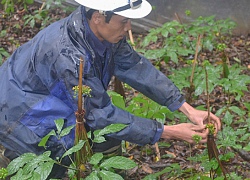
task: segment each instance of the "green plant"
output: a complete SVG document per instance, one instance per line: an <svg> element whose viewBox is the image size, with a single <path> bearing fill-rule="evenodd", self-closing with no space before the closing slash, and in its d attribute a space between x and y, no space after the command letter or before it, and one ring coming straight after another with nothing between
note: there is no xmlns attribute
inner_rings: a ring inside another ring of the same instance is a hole
<svg viewBox="0 0 250 180"><path fill-rule="evenodd" d="M178 118L182 122L186 122L187 120L186 116L181 113L177 112L172 112L164 106L162 106L150 99L140 93L137 94L139 95L133 96L130 100L129 98L125 100L124 99L121 95L112 91L109 91L109 94L111 97L113 104L120 108L125 110L137 116L146 118L151 119L157 120L158 122L165 123L166 119L167 119L171 120L174 124L174 118Z"/></svg>
<svg viewBox="0 0 250 180"><path fill-rule="evenodd" d="M192 138L195 142L197 145L202 139L202 137L198 135L193 135Z"/></svg>
<svg viewBox="0 0 250 180"><path fill-rule="evenodd" d="M235 98L238 102L243 95L244 95L244 91L248 91L247 86L249 83L250 85L250 79L248 75L242 74L242 70L244 69L237 64L235 64L230 67L230 71L228 77L226 78L222 78L218 83L225 91L228 97L228 101L227 103L231 104L231 97L230 97L232 94L235 95Z"/></svg>
<svg viewBox="0 0 250 180"><path fill-rule="evenodd" d="M29 14L24 16L23 19L25 20L24 25L25 27L28 23L31 27L32 28L36 27L39 28L43 28L49 24L49 21L50 17L48 15L48 10L35 10L33 14Z"/></svg>
<svg viewBox="0 0 250 180"><path fill-rule="evenodd" d="M1 0L1 3L4 7L5 12L8 14L13 13L15 9L15 5L20 5L25 9L27 9L27 6L34 3L34 0Z"/></svg>
<svg viewBox="0 0 250 180"><path fill-rule="evenodd" d="M156 173L148 175L144 178L142 179L145 180L156 180L159 176L164 175L164 178L167 179L171 178L172 177L177 177L183 173L183 171L181 169L180 165L176 163L174 163L160 171Z"/></svg>
<svg viewBox="0 0 250 180"><path fill-rule="evenodd" d="M10 56L8 52L3 48L1 46L0 51L0 66L4 61L4 59L9 57Z"/></svg>
<svg viewBox="0 0 250 180"><path fill-rule="evenodd" d="M90 174L91 169L85 169L81 167L78 170L75 165L74 160L71 158L73 154L80 150L84 145L85 141L80 140L78 144L67 150L64 146L65 152L62 156L55 160L50 157L51 151L45 151L43 154L37 155L33 153L25 153L17 158L11 161L6 170L5 168L0 171L4 177L8 172L8 176L11 176L11 179L25 179L29 178L38 179L46 179L49 175L52 169L54 164L57 164L66 167L65 165L61 164L62 159L67 156L71 159L72 165L67 169L70 169L71 175L73 171L72 179L73 177L73 180L77 171L86 171ZM101 168L100 177L105 176L105 173L110 173L107 171L113 171L113 168L118 169L127 169L137 166L133 161L121 156L116 157L112 157L103 161L98 167L98 165L101 161L101 154L96 155L94 154L89 163L95 167L92 168ZM55 120L56 130L53 130L44 137L42 139L38 146L42 146L46 149L46 144L49 138L52 136L56 137L59 142L62 137L67 136L70 132L75 126L74 125L64 128L64 119ZM127 125L117 124L113 124L108 126L101 130L95 131L94 132L97 136L97 140L93 139L94 142L104 142L105 140L104 135L122 130ZM118 177L120 175L114 175L114 172L110 172L114 177ZM94 172L93 173L91 176L93 176Z"/></svg>
<svg viewBox="0 0 250 180"><path fill-rule="evenodd" d="M115 172L115 169L124 170L132 169L133 168L137 166L137 164L133 161L129 159L122 156L116 156L105 159L105 158L102 153L95 153L91 158L90 162L89 162L92 166L92 172L86 178L86 180L90 180L102 178L100 179L105 180L121 180L123 179L120 175Z"/></svg>
<svg viewBox="0 0 250 180"><path fill-rule="evenodd" d="M5 179L8 175L8 170L5 168L0 168L0 179Z"/></svg>

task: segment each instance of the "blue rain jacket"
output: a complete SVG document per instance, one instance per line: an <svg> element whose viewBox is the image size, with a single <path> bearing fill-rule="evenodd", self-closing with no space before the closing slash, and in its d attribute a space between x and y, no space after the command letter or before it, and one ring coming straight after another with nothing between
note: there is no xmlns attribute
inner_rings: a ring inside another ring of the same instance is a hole
<svg viewBox="0 0 250 180"><path fill-rule="evenodd" d="M101 63L96 60L100 59L97 55L95 42L90 39L90 33L85 16L85 8L82 5L66 18L52 24L38 33L33 39L19 47L5 63L0 68L0 143L13 152L18 155L28 152L33 152L39 154L45 151L44 148L37 146L41 139L52 130L56 129L54 120L62 117L65 121L65 127L74 124L76 119L75 112L77 109L77 102L72 87L78 85L79 71L79 60L81 56L84 60L84 66L83 83L92 89L91 97L86 97L84 103L84 107L86 111L85 118L90 129L101 129L108 125L116 123L122 123L128 125L125 129L117 133L111 134L110 137L114 142L124 140L141 145L152 144L159 140L163 130L162 124L152 120L138 117L114 106L111 101L106 91L110 80L113 75L158 103L166 106L172 111L176 110L183 104L185 100L176 87L164 74L159 71L144 57L135 52L131 46L123 39L118 43L109 45L105 57L105 61ZM66 136L59 141L55 138L50 138L47 145L47 149L53 151L55 156L60 156L63 152L62 144L67 148L72 147L74 142L74 130L67 136Z"/></svg>

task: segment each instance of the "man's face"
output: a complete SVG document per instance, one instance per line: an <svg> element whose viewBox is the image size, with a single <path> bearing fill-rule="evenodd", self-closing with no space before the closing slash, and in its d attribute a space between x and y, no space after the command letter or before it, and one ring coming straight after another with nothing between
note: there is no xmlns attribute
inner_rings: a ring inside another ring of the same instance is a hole
<svg viewBox="0 0 250 180"><path fill-rule="evenodd" d="M123 17L119 15L113 15L108 23L105 22L105 16L104 16L100 14L100 22L97 24L96 29L95 35L102 41L105 40L111 43L116 43L120 41L126 35L127 31L131 29L131 20L128 18Z"/></svg>

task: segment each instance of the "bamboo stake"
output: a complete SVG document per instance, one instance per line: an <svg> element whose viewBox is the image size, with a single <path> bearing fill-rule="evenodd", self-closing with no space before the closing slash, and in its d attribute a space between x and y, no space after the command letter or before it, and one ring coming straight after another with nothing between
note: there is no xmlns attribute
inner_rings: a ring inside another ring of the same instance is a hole
<svg viewBox="0 0 250 180"><path fill-rule="evenodd" d="M82 87L82 83L83 65L83 60L84 59L80 58L79 76L79 80L78 87L79 85L78 100L78 109L75 113L76 117L75 139L75 145L79 143L80 140L84 140L85 141L84 145L80 150L75 153L75 157L76 167L81 170L83 170L85 169L85 165L88 160L91 156L92 154L92 150L89 143L86 130L84 125L85 121L84 119L85 111L83 107ZM78 171L76 175L78 180L80 180L81 176L81 171Z"/></svg>

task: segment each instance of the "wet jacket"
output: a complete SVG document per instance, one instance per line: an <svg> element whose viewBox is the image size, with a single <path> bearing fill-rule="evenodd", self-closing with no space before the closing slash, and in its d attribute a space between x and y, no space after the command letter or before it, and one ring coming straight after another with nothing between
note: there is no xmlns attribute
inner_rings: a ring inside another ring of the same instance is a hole
<svg viewBox="0 0 250 180"><path fill-rule="evenodd" d="M45 150L37 145L43 137L53 129L56 129L54 120L61 118L65 119L65 127L74 124L76 119L75 112L77 109L77 99L71 87L78 86L79 70L79 60L81 56L84 60L84 66L83 83L92 89L91 93L92 97L85 97L84 106L86 111L85 118L90 129L101 129L108 125L116 123L122 123L128 125L125 129L117 133L110 135L111 141L118 143L123 140L142 145L148 144L152 144L159 140L163 130L163 125L153 120L137 117L113 105L106 91L111 78L113 75L158 103L166 106L173 111L177 109L184 103L184 99L176 87L164 74L159 71L144 57L135 52L128 43L124 39L115 44L108 44L106 53L104 57L104 61L100 63L98 60L102 59L97 55L95 42L91 40L90 31L86 20L84 7L81 6L66 18L52 24L38 33L33 39L19 47L5 63L0 68L0 143L17 155L27 152L34 152L40 154ZM47 148L58 155L62 153L62 144L67 148L73 147L74 137L74 130L67 136L66 136L59 141L55 138L51 138L47 144Z"/></svg>

